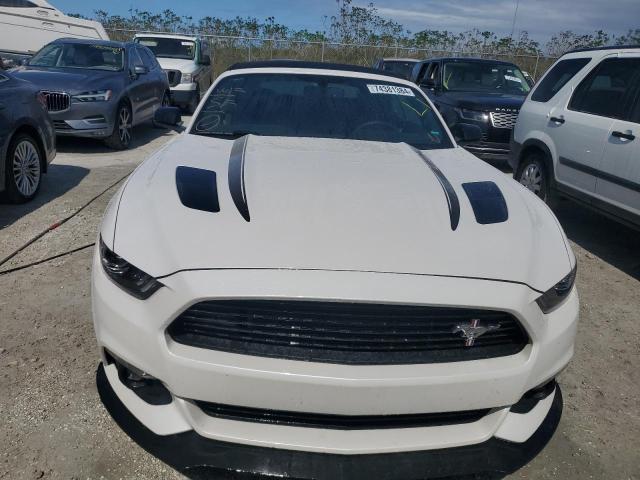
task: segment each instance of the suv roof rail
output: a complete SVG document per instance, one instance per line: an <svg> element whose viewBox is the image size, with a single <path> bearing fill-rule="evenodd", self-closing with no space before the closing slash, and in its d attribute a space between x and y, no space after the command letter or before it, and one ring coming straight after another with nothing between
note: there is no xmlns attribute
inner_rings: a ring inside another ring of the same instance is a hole
<svg viewBox="0 0 640 480"><path fill-rule="evenodd" d="M574 49L567 52L565 54L580 52L594 51L605 50L611 50L634 49L640 49L640 45L619 45L615 46L611 46L591 47L583 47Z"/></svg>
<svg viewBox="0 0 640 480"><path fill-rule="evenodd" d="M231 65L227 70L234 70L256 68L300 68L326 70L331 70L346 71L362 73L366 73L391 77L405 80L407 79L400 75L385 71L356 65L296 60L262 60L260 61L241 62Z"/></svg>

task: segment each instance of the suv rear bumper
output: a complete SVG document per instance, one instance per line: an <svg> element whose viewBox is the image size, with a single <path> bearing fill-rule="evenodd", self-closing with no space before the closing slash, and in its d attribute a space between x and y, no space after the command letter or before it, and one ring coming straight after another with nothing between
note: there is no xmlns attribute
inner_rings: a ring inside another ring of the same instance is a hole
<svg viewBox="0 0 640 480"><path fill-rule="evenodd" d="M344 455L263 447L219 441L204 437L192 430L168 435L155 434L134 417L126 408L114 390L101 363L97 371L97 386L100 397L107 410L119 426L140 446L172 467L184 473L213 473L221 470L304 479L311 478L319 480L340 478L361 479L377 478L386 480L422 478L427 474L431 478L482 473L511 473L526 464L540 452L552 436L560 420L562 409L562 397L559 387L555 388L549 410L537 430L525 442L517 443L503 440L493 437L481 443L471 445L433 450L376 454Z"/></svg>

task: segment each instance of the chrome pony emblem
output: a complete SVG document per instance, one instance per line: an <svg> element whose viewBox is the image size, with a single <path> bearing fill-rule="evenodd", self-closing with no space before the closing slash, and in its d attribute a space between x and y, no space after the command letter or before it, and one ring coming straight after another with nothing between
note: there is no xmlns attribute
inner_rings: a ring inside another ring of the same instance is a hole
<svg viewBox="0 0 640 480"><path fill-rule="evenodd" d="M494 323L484 324L478 319L473 319L467 324L461 324L457 325L453 328L452 333L456 333L461 332L462 336L465 340L465 347L470 347L474 345L476 339L490 331L496 330L500 328L500 324Z"/></svg>

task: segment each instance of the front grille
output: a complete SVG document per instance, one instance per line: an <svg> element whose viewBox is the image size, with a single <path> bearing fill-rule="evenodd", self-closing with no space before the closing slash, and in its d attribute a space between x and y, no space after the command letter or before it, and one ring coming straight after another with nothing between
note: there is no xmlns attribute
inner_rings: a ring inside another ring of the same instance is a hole
<svg viewBox="0 0 640 480"><path fill-rule="evenodd" d="M313 428L348 430L355 430L428 427L469 423L475 422L481 419L490 412L490 409L437 413L382 415L358 415L354 416L260 409L248 407L226 405L199 401L193 402L208 416L230 420Z"/></svg>
<svg viewBox="0 0 640 480"><path fill-rule="evenodd" d="M255 300L217 300L198 303L190 307L176 318L166 331L175 342L189 346L256 356L328 363L374 365L454 362L512 355L522 350L528 342L528 337L517 320L507 312L473 309L377 304L300 301ZM476 339L472 346L465 346L465 339L459 331L454 332L459 325L471 325L475 319L483 325L491 324L500 326Z"/></svg>
<svg viewBox="0 0 640 480"><path fill-rule="evenodd" d="M47 110L50 112L58 112L63 111L68 109L70 105L70 97L67 93L57 92L44 91L41 93L45 96L47 105Z"/></svg>
<svg viewBox="0 0 640 480"><path fill-rule="evenodd" d="M491 112L490 115L492 124L494 128L511 129L515 126L518 115L518 112Z"/></svg>
<svg viewBox="0 0 640 480"><path fill-rule="evenodd" d="M59 131L62 130L72 130L72 127L64 121L62 120L54 120L53 123L55 130Z"/></svg>
<svg viewBox="0 0 640 480"><path fill-rule="evenodd" d="M176 86L180 83L181 79L181 72L178 70L163 70L166 72L168 79L169 85L172 87Z"/></svg>

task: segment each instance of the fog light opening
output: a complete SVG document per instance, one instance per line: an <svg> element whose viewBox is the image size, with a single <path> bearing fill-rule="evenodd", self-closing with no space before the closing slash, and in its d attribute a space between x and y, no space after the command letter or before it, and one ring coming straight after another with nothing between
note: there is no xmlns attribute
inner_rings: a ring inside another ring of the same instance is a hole
<svg viewBox="0 0 640 480"><path fill-rule="evenodd" d="M105 349L104 352L107 365L114 364L118 372L118 376L122 384L128 388L144 401L152 405L166 405L172 403L172 397L170 393L161 381L115 356Z"/></svg>

